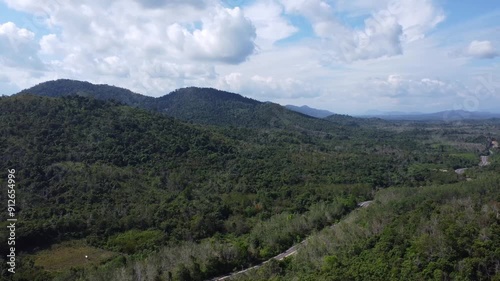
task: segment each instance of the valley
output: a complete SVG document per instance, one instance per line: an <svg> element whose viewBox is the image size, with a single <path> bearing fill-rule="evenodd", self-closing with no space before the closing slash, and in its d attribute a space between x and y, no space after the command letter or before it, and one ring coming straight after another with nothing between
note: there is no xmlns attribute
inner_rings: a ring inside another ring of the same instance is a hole
<svg viewBox="0 0 500 281"><path fill-rule="evenodd" d="M16 230L16 247L19 259L15 275L9 275L3 262L2 276L14 280L208 280L238 272L230 280L368 280L383 280L387 276L405 276L406 280L428 279L432 276L461 280L490 280L499 274L497 267L500 232L498 216L500 153L493 143L500 137L500 119L447 121L437 120L426 121L367 119L335 114L324 118L314 118L273 103L265 103L227 92L204 88L183 88L159 98L143 96L121 88L69 80L59 80L41 84L12 96L0 98L0 137L2 178L7 178L7 169L16 169L19 226ZM5 230L6 214L1 213L0 218ZM7 248L4 242L0 247L3 253ZM2 242L8 233L2 232Z"/></svg>

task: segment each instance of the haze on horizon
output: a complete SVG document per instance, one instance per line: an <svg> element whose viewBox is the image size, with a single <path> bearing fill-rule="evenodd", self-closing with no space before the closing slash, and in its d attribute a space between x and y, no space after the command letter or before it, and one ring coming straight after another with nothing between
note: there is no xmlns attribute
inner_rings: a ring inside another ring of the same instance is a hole
<svg viewBox="0 0 500 281"><path fill-rule="evenodd" d="M183 86L211 87L238 93L251 98L283 104L306 105L339 113L362 114L369 111L432 112L452 109L457 110L499 112L500 96L500 5L497 1L407 0L382 0L378 1L356 0L226 0L142 0L104 1L88 0L76 5L60 0L37 1L33 0L0 0L0 94L12 94L41 82L62 78L74 79L123 87L145 95L160 96Z"/></svg>

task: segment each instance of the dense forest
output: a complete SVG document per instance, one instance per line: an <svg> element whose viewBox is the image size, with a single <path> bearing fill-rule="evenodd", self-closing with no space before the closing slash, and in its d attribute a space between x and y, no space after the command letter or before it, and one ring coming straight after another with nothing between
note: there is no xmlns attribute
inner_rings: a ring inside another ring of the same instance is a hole
<svg viewBox="0 0 500 281"><path fill-rule="evenodd" d="M386 121L335 115L322 119L310 117L271 103L264 103L212 89L186 88L157 99L143 96L115 87L68 80L59 80L26 90L16 96L0 98L0 118L1 178L6 179L8 169L16 169L18 223L16 247L19 257L15 275L10 274L2 261L2 277L16 280L206 280L261 263L308 237L295 256L269 263L247 276L241 275L234 277L252 280L388 280L493 280L500 277L499 226L499 151L491 142L500 137L500 120L445 122ZM480 156L489 156L490 165L479 167ZM357 203L373 199L374 203L359 210ZM1 229L6 229L7 212L1 212ZM6 241L8 232L1 231L1 240ZM3 254L9 245L1 243L0 249ZM458 168L469 168L463 173L454 172ZM1 200L6 202L6 193L1 193Z"/></svg>

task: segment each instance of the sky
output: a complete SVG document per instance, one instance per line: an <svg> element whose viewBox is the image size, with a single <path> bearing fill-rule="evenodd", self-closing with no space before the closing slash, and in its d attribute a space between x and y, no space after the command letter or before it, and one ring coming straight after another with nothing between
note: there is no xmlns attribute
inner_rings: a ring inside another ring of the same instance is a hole
<svg viewBox="0 0 500 281"><path fill-rule="evenodd" d="M184 86L210 87L233 92L262 101L271 101L281 104L306 105L343 114L362 114L380 112L435 112L443 110L460 110L500 112L500 2L496 0L245 0L89 0L76 1L56 0L0 0L0 94L9 95L45 81L66 78L124 87L145 95L159 97Z"/></svg>

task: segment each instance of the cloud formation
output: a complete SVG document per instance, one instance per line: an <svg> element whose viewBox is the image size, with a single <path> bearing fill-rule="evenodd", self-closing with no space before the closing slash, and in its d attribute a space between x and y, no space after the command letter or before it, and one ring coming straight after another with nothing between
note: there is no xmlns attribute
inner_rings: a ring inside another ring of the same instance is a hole
<svg viewBox="0 0 500 281"><path fill-rule="evenodd" d="M466 55L469 56L476 58L483 59L491 59L496 57L500 55L493 45L490 41L479 41L473 40L469 45L465 52Z"/></svg>
<svg viewBox="0 0 500 281"><path fill-rule="evenodd" d="M237 64L243 62L254 52L255 48L254 40L256 36L256 32L252 22L245 17L240 9L237 7L233 9L217 9L214 15L201 21L202 28L191 31L184 27L176 23L169 26L167 32L169 41L181 52L185 52L189 56L196 59L210 60L233 64Z"/></svg>
<svg viewBox="0 0 500 281"><path fill-rule="evenodd" d="M271 98L288 98L309 97L309 98L318 96L322 93L318 88L308 83L298 79L290 78L277 78L270 76L266 76L254 75L249 77L237 72L234 72L220 78L217 84L217 87L225 90L248 94L252 94L252 96L267 100Z"/></svg>
<svg viewBox="0 0 500 281"><path fill-rule="evenodd" d="M39 49L39 46L35 39L35 34L26 29L17 27L13 22L8 22L0 25L0 64L11 67L18 67L32 69L43 69L43 64L40 60L37 54Z"/></svg>
<svg viewBox="0 0 500 281"><path fill-rule="evenodd" d="M403 75L393 74L384 79L373 79L369 85L373 86L372 89L379 92L382 95L393 97L433 97L435 98L447 95L454 95L456 90L456 86L436 79L429 78L413 79L405 78Z"/></svg>
<svg viewBox="0 0 500 281"><path fill-rule="evenodd" d="M305 104L344 113L356 113L375 107L397 110L428 105L437 110L448 109L457 100L464 100L478 84L472 77L498 73L498 22L500 11L474 4L474 9L463 8L473 4L433 0L254 0L250 1L202 0L125 0L115 1L87 0L83 2L56 0L2 0L8 8L9 22L0 22L0 66L4 71L0 81L0 93L11 93L47 80L66 78L118 85L147 95L160 96L180 87L192 86L221 88L259 99L289 104ZM488 95L482 95L480 106L499 104L499 84L488 83ZM471 14L479 9L481 13Z"/></svg>
<svg viewBox="0 0 500 281"><path fill-rule="evenodd" d="M135 0L137 3L146 8L150 8L155 9L163 8L168 6L173 7L175 7L183 5L189 5L200 9L206 7L207 3L203 0Z"/></svg>
<svg viewBox="0 0 500 281"><path fill-rule="evenodd" d="M357 28L350 27L340 21L334 8L341 9L342 5L332 6L328 1L320 0L280 0L287 12L301 15L309 19L315 32L323 41L323 47L332 58L349 62L359 60L373 59L401 55L403 51L403 44L415 41L424 38L426 34L445 19L444 12L430 0L381 1L386 5L377 5L377 10L373 11L365 18L363 27Z"/></svg>
<svg viewBox="0 0 500 281"><path fill-rule="evenodd" d="M275 1L265 1L257 1L252 5L244 8L244 13L252 22L256 28L257 35L257 39L262 46L263 47L268 47L277 41L288 37L298 31L298 28L290 24L283 15L284 11L284 7Z"/></svg>

